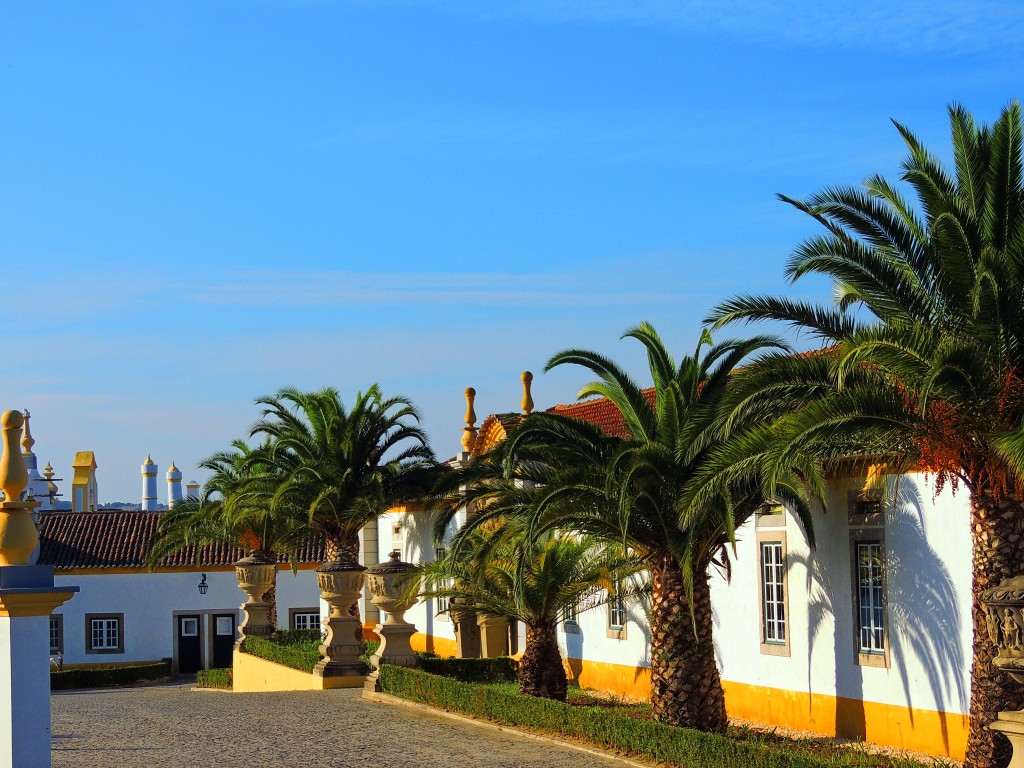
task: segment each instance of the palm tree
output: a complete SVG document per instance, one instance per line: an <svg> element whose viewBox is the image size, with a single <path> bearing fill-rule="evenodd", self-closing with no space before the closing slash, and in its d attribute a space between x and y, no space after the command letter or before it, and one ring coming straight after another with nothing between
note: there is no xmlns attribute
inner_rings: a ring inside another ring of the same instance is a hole
<svg viewBox="0 0 1024 768"><path fill-rule="evenodd" d="M824 354L782 361L756 373L762 381L775 380L775 392L797 409L780 429L784 442L818 446L832 457L843 451L885 456L896 470L915 465L936 474L939 484L963 484L970 494L973 538L974 644L968 765L978 768L1005 764L1009 745L985 728L1001 709L1017 709L1024 703L1019 688L991 664L996 650L987 633L979 593L1022 570L1024 543L1024 188L1022 181L1022 125L1020 104L1012 102L993 125L978 125L962 106L949 107L955 171L949 173L906 126L895 124L907 147L900 180L913 190L914 200L903 197L895 184L878 175L867 178L861 187L830 187L802 201L781 197L825 226L826 232L799 245L786 269L791 281L811 273L827 276L835 284L835 306L825 307L773 297L743 296L720 305L710 317L719 324L740 320L781 320L818 337L828 349Z"/></svg>
<svg viewBox="0 0 1024 768"><path fill-rule="evenodd" d="M639 571L640 563L625 557L619 547L607 546L591 537L565 536L548 532L532 539L525 535L524 520L509 517L499 525L468 532L460 546L441 560L421 566L419 573L419 597L459 600L462 605L481 615L515 619L526 626L525 650L519 662L518 677L522 694L565 701L567 693L567 678L564 664L557 642L557 625L570 610L583 610L603 604L605 594L611 594Z"/></svg>
<svg viewBox="0 0 1024 768"><path fill-rule="evenodd" d="M547 412L526 416L490 461L500 467L506 484L538 483L542 493L529 509L532 536L548 530L572 531L620 545L643 560L651 575L650 607L652 708L660 721L706 730L723 731L727 724L723 692L714 656L709 574L712 565L727 566L727 546L735 541L734 530L768 500L787 501L811 533L803 479L817 479L814 463L803 466L801 476L791 469L773 476L770 488L756 471L737 476L700 504L685 503L688 484L739 425L724 424L718 417L718 406L730 386L731 372L747 355L778 344L767 337L715 345L705 332L694 353L676 364L652 326L643 323L625 334L645 345L654 388L643 390L613 361L595 352L572 350L554 355L546 368L567 364L582 365L599 378L582 389L578 397L603 396L617 409L625 424L625 436L607 436L596 425ZM487 467L471 465L462 481L469 489L465 498L478 509L469 524L480 527L522 503L504 489L486 484Z"/></svg>
<svg viewBox="0 0 1024 768"><path fill-rule="evenodd" d="M347 411L336 389L330 388L308 393L286 387L273 396L258 398L257 403L264 406L263 417L252 429L252 435L262 435L269 439L267 450L258 459L272 465L280 481L273 494L272 507L299 510L303 524L325 536L325 561L359 561L358 538L359 531L392 505L421 497L430 489L438 468L424 432L417 425L420 416L410 402L400 397L384 398L377 384L358 394L352 408Z"/></svg>
<svg viewBox="0 0 1024 768"><path fill-rule="evenodd" d="M267 450L267 444L253 449L242 440L234 440L230 450L217 452L197 465L212 472L199 497L179 500L173 508L161 514L156 533L147 550L147 564L154 571L166 556L190 547L198 560L204 546L225 545L242 549L248 555L275 562L284 554L294 562L294 552L304 532L295 525L293 516L270 512L270 498L276 485L276 478L258 456ZM276 593L276 578L261 600L270 606L269 617L272 626L277 626Z"/></svg>

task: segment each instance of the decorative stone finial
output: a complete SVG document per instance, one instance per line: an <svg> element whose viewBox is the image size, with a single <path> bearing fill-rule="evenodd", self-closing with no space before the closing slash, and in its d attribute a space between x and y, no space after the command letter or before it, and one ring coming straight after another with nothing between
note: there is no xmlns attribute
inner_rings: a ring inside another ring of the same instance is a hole
<svg viewBox="0 0 1024 768"><path fill-rule="evenodd" d="M533 374L529 371L524 371L521 376L524 393L521 408L524 414L530 415L534 408L534 403L531 392L533 378Z"/></svg>
<svg viewBox="0 0 1024 768"><path fill-rule="evenodd" d="M154 464L150 454L147 454L146 460L144 461L144 465L148 466Z"/></svg>
<svg viewBox="0 0 1024 768"><path fill-rule="evenodd" d="M34 445L35 441L32 437L30 430L30 412L26 408L23 413L24 417L24 435L21 441L21 445L23 450L23 455L28 456L33 456L32 449Z"/></svg>
<svg viewBox="0 0 1024 768"><path fill-rule="evenodd" d="M7 503L17 502L28 484L28 475L24 457L17 447L21 433L21 429L25 421L23 414L16 410L7 410L0 417L0 428L2 428L2 456L0 456L0 491L3 491Z"/></svg>
<svg viewBox="0 0 1024 768"><path fill-rule="evenodd" d="M467 406L465 417L465 421L467 426L463 428L464 434L462 440L462 445L465 452L472 452L475 445L478 430L475 426L475 422L477 418L474 407L476 392L475 388L469 387L465 391Z"/></svg>
<svg viewBox="0 0 1024 768"><path fill-rule="evenodd" d="M44 470L44 476L48 481L52 479L55 472L50 462L48 462Z"/></svg>

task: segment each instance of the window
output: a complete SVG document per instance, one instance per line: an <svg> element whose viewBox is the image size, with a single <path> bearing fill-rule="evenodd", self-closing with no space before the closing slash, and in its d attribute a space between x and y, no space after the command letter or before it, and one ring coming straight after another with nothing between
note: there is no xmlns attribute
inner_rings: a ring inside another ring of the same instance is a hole
<svg viewBox="0 0 1024 768"><path fill-rule="evenodd" d="M85 618L86 626L86 653L124 653L123 623L123 614L87 614Z"/></svg>
<svg viewBox="0 0 1024 768"><path fill-rule="evenodd" d="M196 617L186 617L180 619L181 627L181 637L197 637L199 633L199 619Z"/></svg>
<svg viewBox="0 0 1024 768"><path fill-rule="evenodd" d="M301 630L321 630L321 616L318 609L308 609L292 609L290 612L291 616L290 623L292 629Z"/></svg>
<svg viewBox="0 0 1024 768"><path fill-rule="evenodd" d="M234 636L234 619L230 616L217 616L215 622L215 634L218 636Z"/></svg>
<svg viewBox="0 0 1024 768"><path fill-rule="evenodd" d="M449 600L446 598L438 597L436 600L435 612L439 618L447 618L449 607ZM442 561L446 555L446 547L438 547L436 550L435 561ZM439 588L445 587L451 585L447 582L438 585Z"/></svg>
<svg viewBox="0 0 1024 768"><path fill-rule="evenodd" d="M784 512L777 512L758 519L756 536L758 559L758 607L760 622L760 652L764 655L789 657L790 653L790 635L788 603L786 516Z"/></svg>
<svg viewBox="0 0 1024 768"><path fill-rule="evenodd" d="M853 611L853 648L856 661L860 666L889 667L885 590L885 530L886 504L883 490L869 489L848 491L848 504L850 524L851 592Z"/></svg>
<svg viewBox="0 0 1024 768"><path fill-rule="evenodd" d="M63 654L63 616L59 614L49 616L49 654Z"/></svg>
<svg viewBox="0 0 1024 768"><path fill-rule="evenodd" d="M785 564L782 541L761 541L760 546L761 570L761 596L762 642L768 644L785 645L787 637L786 625L785 584Z"/></svg>
<svg viewBox="0 0 1024 768"><path fill-rule="evenodd" d="M621 593L621 585L616 582L614 593L609 595L609 600L607 604L607 630L606 634L609 638L616 639L625 639L625 631L627 615L625 605L625 599Z"/></svg>
<svg viewBox="0 0 1024 768"><path fill-rule="evenodd" d="M855 562L857 591L858 633L858 654L884 657L886 650L884 596L883 590L884 568L884 556L882 542L863 540L855 542Z"/></svg>

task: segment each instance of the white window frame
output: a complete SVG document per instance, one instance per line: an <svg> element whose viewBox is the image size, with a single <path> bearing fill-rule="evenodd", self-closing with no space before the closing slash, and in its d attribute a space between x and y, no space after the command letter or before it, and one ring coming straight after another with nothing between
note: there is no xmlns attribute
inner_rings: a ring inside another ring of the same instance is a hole
<svg viewBox="0 0 1024 768"><path fill-rule="evenodd" d="M322 618L319 611L293 611L291 618L291 629L298 630L322 630ZM305 626L299 624L304 622Z"/></svg>
<svg viewBox="0 0 1024 768"><path fill-rule="evenodd" d="M625 599L621 593L621 584L616 583L614 592L608 595L606 614L606 636L611 639L622 640L626 638L626 624L628 620L628 615L626 610Z"/></svg>
<svg viewBox="0 0 1024 768"><path fill-rule="evenodd" d="M856 633L856 650L859 657L886 657L888 650L888 641L886 628L885 573L885 549L882 539L861 538L854 541L853 548L855 579Z"/></svg>
<svg viewBox="0 0 1024 768"><path fill-rule="evenodd" d="M124 653L124 614L86 614L86 653L109 654Z"/></svg>
<svg viewBox="0 0 1024 768"><path fill-rule="evenodd" d="M49 654L62 654L64 646L63 629L63 616L60 614L54 614L49 616ZM56 638L56 644L53 642Z"/></svg>
<svg viewBox="0 0 1024 768"><path fill-rule="evenodd" d="M434 613L436 618L440 620L449 620L449 600L446 598L435 597ZM447 547L442 546L435 549L435 561L440 561L447 555ZM448 586L447 582L439 586Z"/></svg>

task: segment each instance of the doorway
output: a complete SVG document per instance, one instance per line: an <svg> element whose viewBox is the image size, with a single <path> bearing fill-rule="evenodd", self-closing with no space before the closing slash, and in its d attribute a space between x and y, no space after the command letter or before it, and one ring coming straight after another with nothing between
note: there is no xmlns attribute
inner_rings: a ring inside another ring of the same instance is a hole
<svg viewBox="0 0 1024 768"><path fill-rule="evenodd" d="M202 659L201 615L178 615L177 620L177 657L179 674L193 674L203 668Z"/></svg>
<svg viewBox="0 0 1024 768"><path fill-rule="evenodd" d="M233 652L235 641L235 626L236 616L232 614L214 614L212 618L213 627L212 658L212 668L230 668L233 664Z"/></svg>

